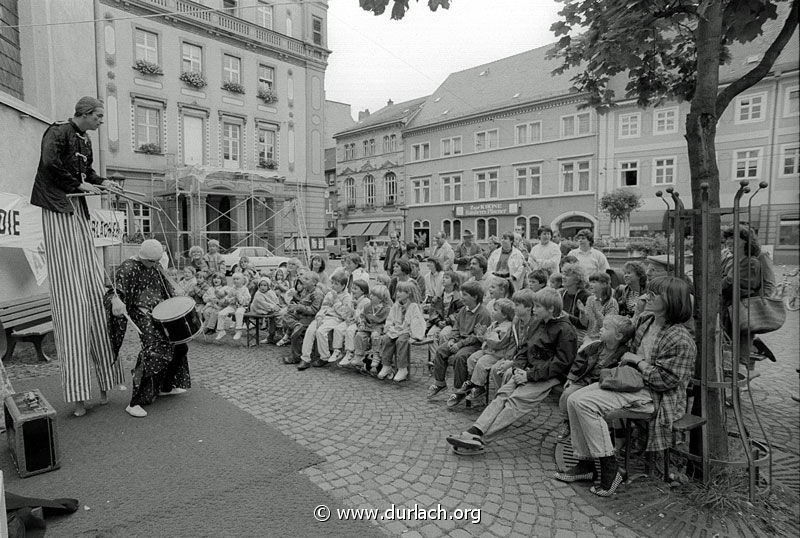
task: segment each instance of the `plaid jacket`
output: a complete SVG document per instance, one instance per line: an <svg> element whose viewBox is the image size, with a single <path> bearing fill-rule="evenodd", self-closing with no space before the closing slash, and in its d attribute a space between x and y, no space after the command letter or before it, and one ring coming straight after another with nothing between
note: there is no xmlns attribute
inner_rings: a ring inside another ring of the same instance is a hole
<svg viewBox="0 0 800 538"><path fill-rule="evenodd" d="M686 387L694 371L696 355L696 347L693 336L687 328L681 324L663 326L655 339L649 360L640 366L646 388L650 390L656 412L656 418L649 423L647 451L662 451L671 445L672 423L684 415L686 408ZM640 317L630 348L638 351L644 336L654 320L654 316L648 313Z"/></svg>

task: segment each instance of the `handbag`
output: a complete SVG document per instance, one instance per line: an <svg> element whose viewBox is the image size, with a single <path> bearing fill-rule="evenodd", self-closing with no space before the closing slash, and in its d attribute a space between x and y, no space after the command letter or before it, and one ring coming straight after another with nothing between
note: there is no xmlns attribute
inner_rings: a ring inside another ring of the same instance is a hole
<svg viewBox="0 0 800 538"><path fill-rule="evenodd" d="M600 370L600 379L599 384L601 389L617 392L636 392L644 388L644 382L641 374L635 367L628 365L623 365L613 368L604 368Z"/></svg>
<svg viewBox="0 0 800 538"><path fill-rule="evenodd" d="M763 294L764 286L762 270L761 279L760 295L740 299L739 308L739 333L761 334L776 331L782 327L786 319L786 312L782 298L774 296L765 297ZM733 320L733 304L729 308L729 314Z"/></svg>

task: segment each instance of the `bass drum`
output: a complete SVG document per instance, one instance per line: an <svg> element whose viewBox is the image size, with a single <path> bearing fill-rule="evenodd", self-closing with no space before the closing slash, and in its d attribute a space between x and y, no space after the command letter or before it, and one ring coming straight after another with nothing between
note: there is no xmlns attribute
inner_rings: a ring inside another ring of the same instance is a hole
<svg viewBox="0 0 800 538"><path fill-rule="evenodd" d="M188 297L173 297L160 303L153 309L152 316L156 327L171 344L181 344L187 342L201 334L202 330L202 324L195 307L195 301Z"/></svg>

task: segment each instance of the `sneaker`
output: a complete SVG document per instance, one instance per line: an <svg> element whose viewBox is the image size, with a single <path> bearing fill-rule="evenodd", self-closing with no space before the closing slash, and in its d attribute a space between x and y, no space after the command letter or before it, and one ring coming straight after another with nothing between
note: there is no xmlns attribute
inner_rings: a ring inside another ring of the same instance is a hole
<svg viewBox="0 0 800 538"><path fill-rule="evenodd" d="M453 392L456 394L465 395L476 385L473 385L471 381L467 380L469 381L465 381L463 385L455 391Z"/></svg>
<svg viewBox="0 0 800 538"><path fill-rule="evenodd" d="M481 436L467 432L463 432L457 436L450 436L446 438L447 442L451 445L455 447L467 449L482 449L484 446L484 442L482 436Z"/></svg>
<svg viewBox="0 0 800 538"><path fill-rule="evenodd" d="M311 367L311 362L301 361L297 368L298 371L302 371L307 369Z"/></svg>
<svg viewBox="0 0 800 538"><path fill-rule="evenodd" d="M408 368L400 368L392 380L399 383L407 380L409 376L409 372Z"/></svg>
<svg viewBox="0 0 800 538"><path fill-rule="evenodd" d="M182 388L176 387L166 392L162 391L158 393L158 396L166 396L179 395L184 393L188 391L187 390Z"/></svg>
<svg viewBox="0 0 800 538"><path fill-rule="evenodd" d="M334 350L332 354L327 358L327 362L330 363L334 363L339 361L341 357L341 353L339 349L335 350Z"/></svg>
<svg viewBox="0 0 800 538"><path fill-rule="evenodd" d="M234 335L233 338L233 340L239 340L241 337L241 331L239 330L237 330Z"/></svg>
<svg viewBox="0 0 800 538"><path fill-rule="evenodd" d="M125 410L130 416L137 418L143 418L147 416L147 412L139 405L134 406L127 406Z"/></svg>
<svg viewBox="0 0 800 538"><path fill-rule="evenodd" d="M316 367L324 367L328 366L329 363L325 360L320 359L316 359L311 362L311 366Z"/></svg>
<svg viewBox="0 0 800 538"><path fill-rule="evenodd" d="M448 408L454 408L466 398L465 394L452 393L448 398L446 404Z"/></svg>
<svg viewBox="0 0 800 538"><path fill-rule="evenodd" d="M383 366L377 376L379 380L387 379L385 378L390 377L390 375L394 373L393 369L391 366L387 365L383 365Z"/></svg>
<svg viewBox="0 0 800 538"><path fill-rule="evenodd" d="M556 438L560 441L564 441L570 438L570 426L568 421L564 421L559 429Z"/></svg>
<svg viewBox="0 0 800 538"><path fill-rule="evenodd" d="M220 332L218 332L216 337L215 340L218 341L224 338L226 334L226 332L222 331Z"/></svg>
<svg viewBox="0 0 800 538"><path fill-rule="evenodd" d="M285 335L275 344L278 346L284 346L288 344L290 339L287 335Z"/></svg>
<svg viewBox="0 0 800 538"><path fill-rule="evenodd" d="M474 404L479 402L486 393L485 387L481 386L473 386L466 398L466 402Z"/></svg>
<svg viewBox="0 0 800 538"><path fill-rule="evenodd" d="M261 344L269 344L270 342L270 338L268 337L264 337L266 338L262 338L259 342Z"/></svg>
<svg viewBox="0 0 800 538"><path fill-rule="evenodd" d="M355 361L354 361L352 352L351 351L347 351L342 359L339 363L338 365L341 367L347 367L353 365Z"/></svg>
<svg viewBox="0 0 800 538"><path fill-rule="evenodd" d="M445 386L441 386L434 384L433 384L428 388L427 395L427 399L431 399L437 395L439 393L443 391L447 388L445 384Z"/></svg>
<svg viewBox="0 0 800 538"><path fill-rule="evenodd" d="M597 475L596 469L593 461L583 460L579 460L578 464L567 470L562 472L561 471L554 473L554 478L560 481L570 483L580 481L592 481L596 479Z"/></svg>

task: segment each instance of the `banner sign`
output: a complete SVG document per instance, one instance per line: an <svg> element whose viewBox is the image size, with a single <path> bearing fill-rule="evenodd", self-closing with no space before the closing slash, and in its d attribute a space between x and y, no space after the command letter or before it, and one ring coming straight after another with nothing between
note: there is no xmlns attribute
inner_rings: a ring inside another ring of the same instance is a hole
<svg viewBox="0 0 800 538"><path fill-rule="evenodd" d="M121 243L124 232L127 217L125 212L108 210L94 209L90 211L90 227L94 241L96 247L113 245Z"/></svg>
<svg viewBox="0 0 800 538"><path fill-rule="evenodd" d="M0 192L0 247L36 249L43 243L43 237L41 217L41 209L33 205L18 195Z"/></svg>
<svg viewBox="0 0 800 538"><path fill-rule="evenodd" d="M505 215L515 215L520 213L519 203L489 202L477 203L455 206L455 216L462 217L492 216Z"/></svg>

